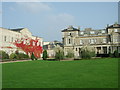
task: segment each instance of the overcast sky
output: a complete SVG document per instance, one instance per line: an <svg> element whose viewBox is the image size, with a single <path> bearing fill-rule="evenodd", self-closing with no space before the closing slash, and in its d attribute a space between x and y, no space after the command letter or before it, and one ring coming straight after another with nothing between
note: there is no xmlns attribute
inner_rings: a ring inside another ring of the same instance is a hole
<svg viewBox="0 0 120 90"><path fill-rule="evenodd" d="M1 14L2 13L2 25L0 27L9 28L27 28L31 31L34 36L38 36L43 38L45 42L46 41L52 41L57 40L61 41L62 39L61 30L65 29L66 28L70 25L72 25L77 28L79 25L82 31L85 28L101 29L105 28L107 24L114 24L117 20L118 22L118 3L116 2L47 2L43 3L39 2L32 3L34 2L3 2L2 5L2 12L0 11L0 16Z"/></svg>

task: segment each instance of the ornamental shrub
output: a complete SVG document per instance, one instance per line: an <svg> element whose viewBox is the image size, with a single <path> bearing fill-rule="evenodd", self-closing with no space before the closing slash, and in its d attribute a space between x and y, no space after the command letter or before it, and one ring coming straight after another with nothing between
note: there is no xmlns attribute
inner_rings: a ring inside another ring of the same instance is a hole
<svg viewBox="0 0 120 90"><path fill-rule="evenodd" d="M81 50L81 58L88 59L92 58L90 57L95 57L95 53L94 48L88 46L84 46Z"/></svg>
<svg viewBox="0 0 120 90"><path fill-rule="evenodd" d="M37 60L37 59L32 52L31 59L33 60Z"/></svg>
<svg viewBox="0 0 120 90"><path fill-rule="evenodd" d="M9 55L4 51L1 50L0 53L0 59L9 59Z"/></svg>
<svg viewBox="0 0 120 90"><path fill-rule="evenodd" d="M67 53L66 57L69 58L73 58L74 56L73 50L69 50Z"/></svg>
<svg viewBox="0 0 120 90"><path fill-rule="evenodd" d="M47 50L44 50L43 53L43 60L46 60L48 56L47 55Z"/></svg>
<svg viewBox="0 0 120 90"><path fill-rule="evenodd" d="M14 53L10 54L10 57L8 58L13 59L19 59L18 55Z"/></svg>
<svg viewBox="0 0 120 90"><path fill-rule="evenodd" d="M64 52L62 47L56 47L55 50L55 60L60 60L64 59Z"/></svg>
<svg viewBox="0 0 120 90"><path fill-rule="evenodd" d="M115 50L113 54L114 57L119 57L119 55L118 50Z"/></svg>
<svg viewBox="0 0 120 90"><path fill-rule="evenodd" d="M29 56L26 54L22 53L18 53L19 60L20 59L29 59Z"/></svg>

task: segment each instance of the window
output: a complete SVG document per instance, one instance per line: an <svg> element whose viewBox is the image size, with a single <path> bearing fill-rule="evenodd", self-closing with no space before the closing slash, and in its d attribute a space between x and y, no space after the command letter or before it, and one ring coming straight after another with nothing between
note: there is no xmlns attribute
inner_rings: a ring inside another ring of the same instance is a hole
<svg viewBox="0 0 120 90"><path fill-rule="evenodd" d="M95 44L97 41L97 39L94 39Z"/></svg>
<svg viewBox="0 0 120 90"><path fill-rule="evenodd" d="M114 32L118 32L118 29L114 29Z"/></svg>
<svg viewBox="0 0 120 90"><path fill-rule="evenodd" d="M71 36L71 33L70 34Z"/></svg>
<svg viewBox="0 0 120 90"><path fill-rule="evenodd" d="M80 32L80 34L84 34L84 32Z"/></svg>
<svg viewBox="0 0 120 90"><path fill-rule="evenodd" d="M91 44L94 44L94 39L91 39Z"/></svg>
<svg viewBox="0 0 120 90"><path fill-rule="evenodd" d="M118 39L114 39L114 42L118 42Z"/></svg>
<svg viewBox="0 0 120 90"><path fill-rule="evenodd" d="M77 47L76 50L77 52Z"/></svg>
<svg viewBox="0 0 120 90"><path fill-rule="evenodd" d="M92 44L94 44L96 41L96 39L89 39L89 43Z"/></svg>
<svg viewBox="0 0 120 90"><path fill-rule="evenodd" d="M105 33L105 30L102 30L102 33Z"/></svg>
<svg viewBox="0 0 120 90"><path fill-rule="evenodd" d="M84 41L80 40L80 44L83 44L83 42Z"/></svg>
<svg viewBox="0 0 120 90"><path fill-rule="evenodd" d="M11 42L13 42L13 38L12 36Z"/></svg>
<svg viewBox="0 0 120 90"><path fill-rule="evenodd" d="M70 38L68 43L70 44L71 42Z"/></svg>
<svg viewBox="0 0 120 90"><path fill-rule="evenodd" d="M94 34L96 32L92 31L91 30L90 34Z"/></svg>
<svg viewBox="0 0 120 90"><path fill-rule="evenodd" d="M103 40L103 43L107 43L105 42L107 41L105 37Z"/></svg>
<svg viewBox="0 0 120 90"><path fill-rule="evenodd" d="M6 36L4 36L4 40L6 43Z"/></svg>

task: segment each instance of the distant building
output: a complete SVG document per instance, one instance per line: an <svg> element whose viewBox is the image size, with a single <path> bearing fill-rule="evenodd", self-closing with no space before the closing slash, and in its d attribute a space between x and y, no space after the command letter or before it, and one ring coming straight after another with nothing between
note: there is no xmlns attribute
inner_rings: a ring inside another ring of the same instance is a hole
<svg viewBox="0 0 120 90"><path fill-rule="evenodd" d="M18 48L13 44L15 41L15 40L27 37L32 39L36 39L36 37L37 36L33 36L31 32L26 28L11 29L0 28L0 50L2 50L9 54L14 53L17 49L19 52L26 53L24 51ZM38 45L43 46L43 39L39 37L37 37L38 40L39 38ZM28 41L23 41L26 42Z"/></svg>
<svg viewBox="0 0 120 90"><path fill-rule="evenodd" d="M97 54L108 54L109 52L113 53L116 50L118 50L120 54L120 24L114 23L116 24L114 24L110 26L108 26L104 29L94 30L91 28L87 28L84 30L80 30L80 26L78 29L73 27L74 26L70 26L66 29L62 30L62 39L64 46L63 46L64 48L64 52L66 56L69 50L73 50L75 56L78 57L80 56L81 50L82 47L88 45L86 46L94 47L96 55Z"/></svg>
<svg viewBox="0 0 120 90"><path fill-rule="evenodd" d="M55 47L59 46L57 47L63 47L63 44L61 42L57 41L52 41L54 42L44 42L43 47L44 50L47 50L47 53L49 58L53 58L55 55L55 49L54 51Z"/></svg>

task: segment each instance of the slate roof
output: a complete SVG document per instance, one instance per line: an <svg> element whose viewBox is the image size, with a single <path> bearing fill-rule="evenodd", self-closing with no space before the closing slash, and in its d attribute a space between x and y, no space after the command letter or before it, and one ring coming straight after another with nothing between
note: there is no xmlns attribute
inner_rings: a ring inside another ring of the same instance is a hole
<svg viewBox="0 0 120 90"><path fill-rule="evenodd" d="M114 24L107 27L108 28L120 28L120 24Z"/></svg>
<svg viewBox="0 0 120 90"><path fill-rule="evenodd" d="M66 29L62 30L62 32L66 32L73 31L80 31L80 30L75 28L71 26L70 26Z"/></svg>
<svg viewBox="0 0 120 90"><path fill-rule="evenodd" d="M8 30L19 32L25 28L19 28L17 29L10 29Z"/></svg>

